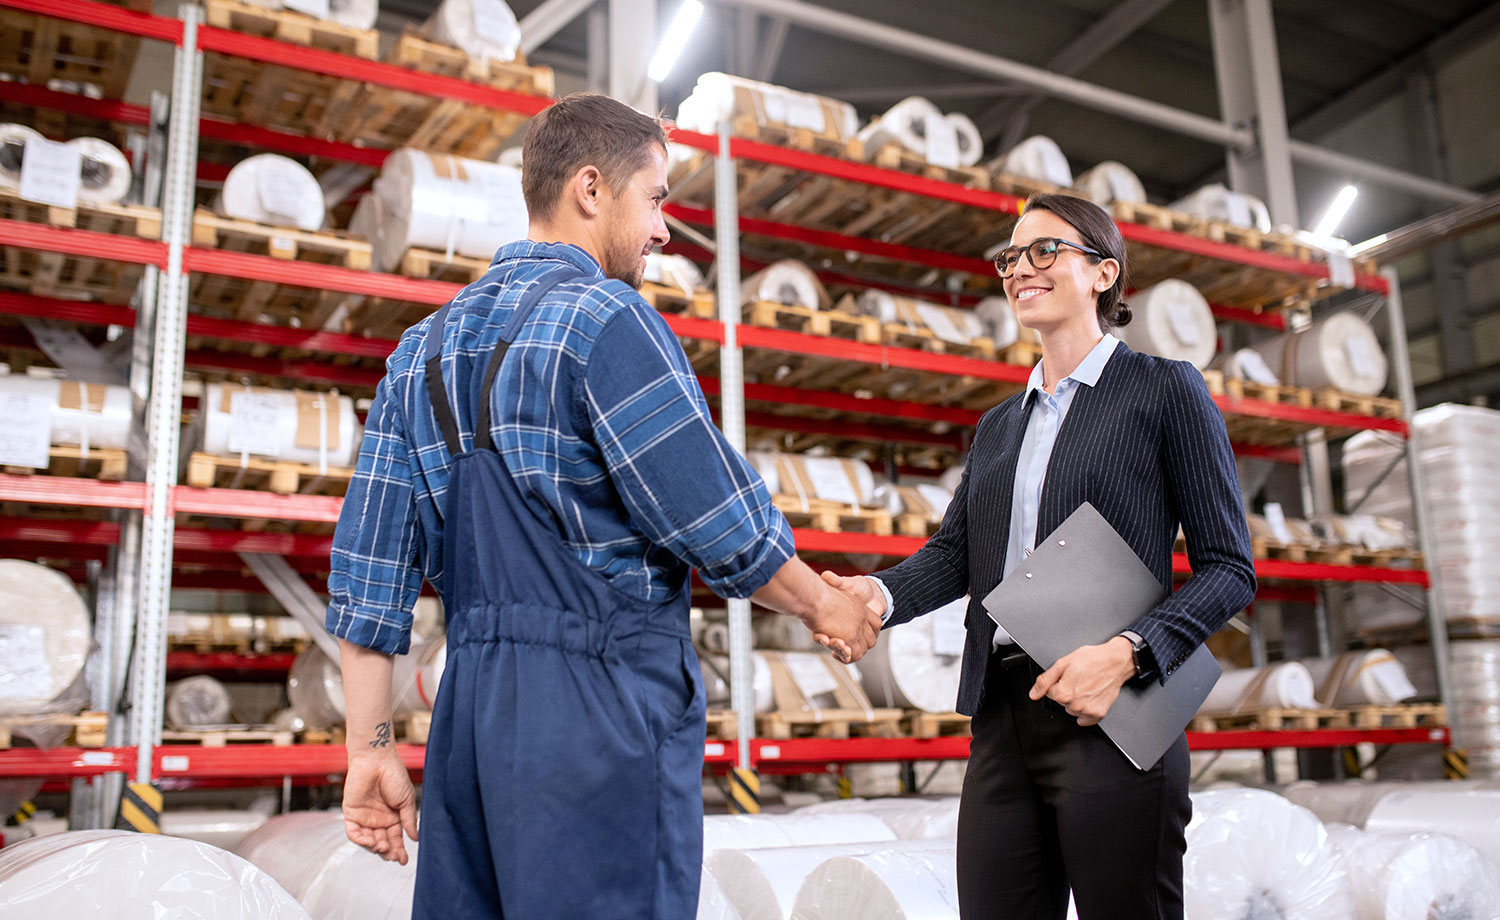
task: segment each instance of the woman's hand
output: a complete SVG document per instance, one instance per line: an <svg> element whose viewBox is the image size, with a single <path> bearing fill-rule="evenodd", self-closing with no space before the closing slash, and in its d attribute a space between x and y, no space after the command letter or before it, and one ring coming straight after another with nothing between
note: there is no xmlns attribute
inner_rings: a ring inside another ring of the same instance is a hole
<svg viewBox="0 0 1500 920"><path fill-rule="evenodd" d="M1101 645L1084 646L1063 657L1038 677L1029 695L1032 700L1039 700L1046 696L1058 703L1084 727L1095 725L1107 714L1125 683L1135 675L1133 648L1130 641L1121 635Z"/></svg>

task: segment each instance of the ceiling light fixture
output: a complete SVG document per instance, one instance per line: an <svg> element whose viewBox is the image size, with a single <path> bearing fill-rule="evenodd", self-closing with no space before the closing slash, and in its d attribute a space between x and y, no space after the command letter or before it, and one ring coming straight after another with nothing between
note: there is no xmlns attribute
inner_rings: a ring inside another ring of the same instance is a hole
<svg viewBox="0 0 1500 920"><path fill-rule="evenodd" d="M685 0L678 9L648 67L647 75L653 82L661 83L672 70L685 47L703 11L703 6L700 0Z"/></svg>
<svg viewBox="0 0 1500 920"><path fill-rule="evenodd" d="M1312 233L1317 237L1327 239L1333 238L1334 232L1349 210L1358 194L1358 189L1353 185L1345 185L1339 191L1323 216L1318 222Z"/></svg>

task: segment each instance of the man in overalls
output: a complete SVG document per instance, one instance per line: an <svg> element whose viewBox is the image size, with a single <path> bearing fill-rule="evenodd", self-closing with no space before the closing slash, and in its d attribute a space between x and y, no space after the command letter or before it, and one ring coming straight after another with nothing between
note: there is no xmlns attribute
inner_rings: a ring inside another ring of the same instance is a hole
<svg viewBox="0 0 1500 920"><path fill-rule="evenodd" d="M391 860L407 861L403 832L416 839L413 789L391 740L391 656L408 651L412 608L424 576L441 592L447 617L447 660L427 744L414 918L651 918L687 920L695 915L701 857L704 691L689 633L689 569L717 592L797 616L844 661L857 658L873 643L881 623L866 607L826 585L793 555L792 533L757 475L715 428L693 371L667 324L638 294L648 252L669 239L660 209L667 192L666 137L658 121L604 96L577 93L535 117L524 144L523 188L530 218L529 239L501 247L485 275L403 336L371 405L363 447L335 534L327 627L341 642L350 759L343 808L349 839Z"/></svg>

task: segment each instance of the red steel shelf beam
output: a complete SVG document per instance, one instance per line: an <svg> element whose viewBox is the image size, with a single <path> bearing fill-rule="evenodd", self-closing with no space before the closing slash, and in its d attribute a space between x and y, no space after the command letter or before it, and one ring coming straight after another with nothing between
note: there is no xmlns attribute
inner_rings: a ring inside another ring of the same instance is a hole
<svg viewBox="0 0 1500 920"><path fill-rule="evenodd" d="M165 659L168 676L209 673L255 676L259 675L280 679L289 671L296 657L293 653L246 654L234 652L212 652L169 651Z"/></svg>
<svg viewBox="0 0 1500 920"><path fill-rule="evenodd" d="M1224 413L1307 424L1316 427L1359 430L1380 430L1392 432L1405 437L1409 434L1409 424L1404 418L1389 419L1318 408L1285 405L1250 399L1236 399L1230 395L1212 396L1214 401Z"/></svg>
<svg viewBox="0 0 1500 920"><path fill-rule="evenodd" d="M55 748L46 750L27 748L0 749L0 779L23 778L87 778L135 770L136 747L113 748Z"/></svg>
<svg viewBox="0 0 1500 920"><path fill-rule="evenodd" d="M0 5L12 9L80 23L180 45L183 39L183 23L177 19L129 10L114 5L86 0L0 0Z"/></svg>

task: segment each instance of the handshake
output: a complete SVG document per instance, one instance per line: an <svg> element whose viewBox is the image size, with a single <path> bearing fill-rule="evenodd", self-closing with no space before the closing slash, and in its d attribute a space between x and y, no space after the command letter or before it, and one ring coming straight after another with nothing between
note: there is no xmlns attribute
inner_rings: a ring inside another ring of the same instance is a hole
<svg viewBox="0 0 1500 920"><path fill-rule="evenodd" d="M837 660L846 664L857 661L876 644L886 610L885 597L870 578L862 576L843 577L825 570L821 575L824 588L812 611L801 618L816 640L831 651Z"/></svg>

